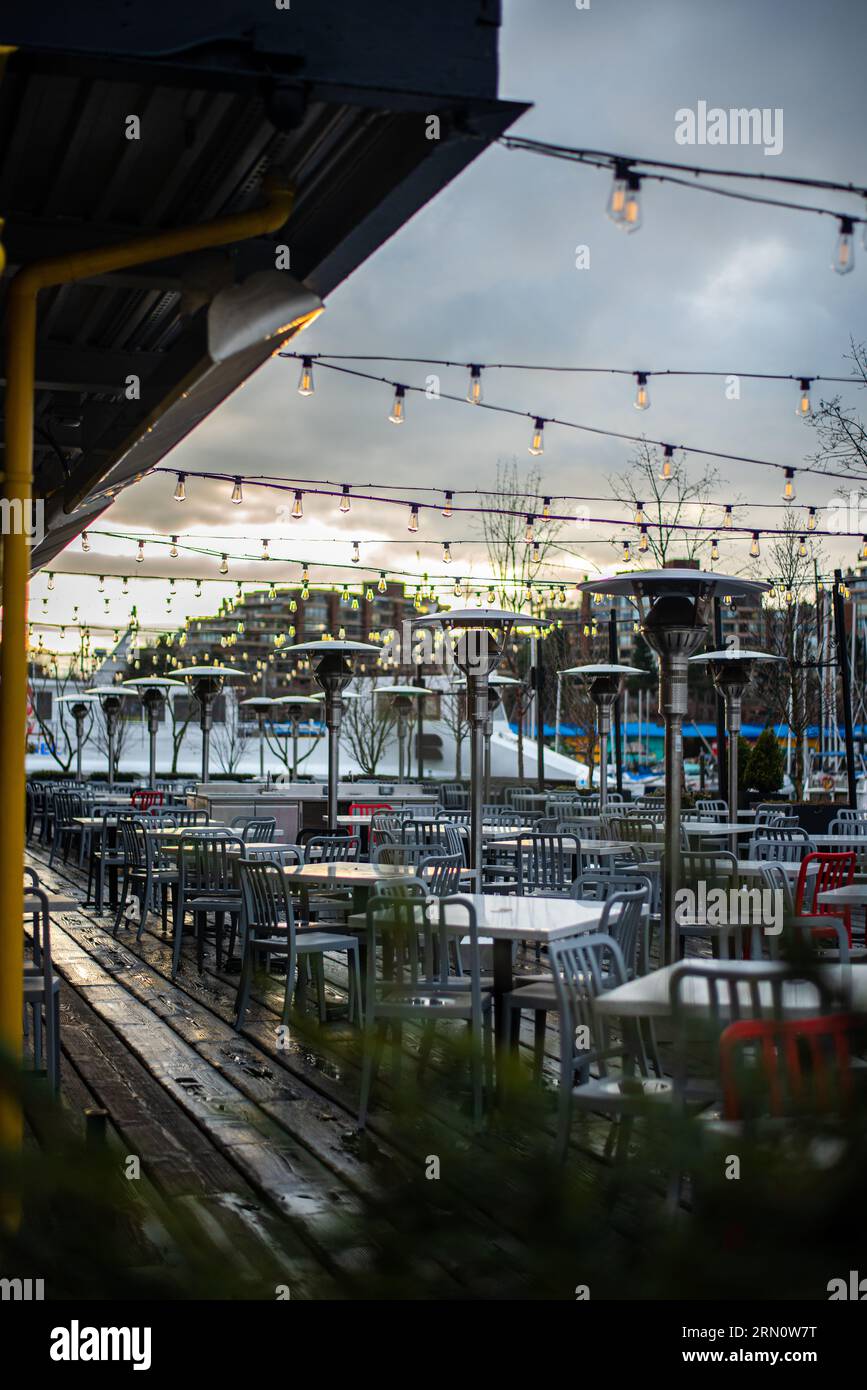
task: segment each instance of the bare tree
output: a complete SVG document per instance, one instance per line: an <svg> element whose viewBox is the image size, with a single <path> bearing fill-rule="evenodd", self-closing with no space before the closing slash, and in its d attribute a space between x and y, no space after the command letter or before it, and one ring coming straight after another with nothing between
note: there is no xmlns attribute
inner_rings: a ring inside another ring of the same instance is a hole
<svg viewBox="0 0 867 1390"><path fill-rule="evenodd" d="M224 694L224 720L220 723L214 722L212 741L217 760L222 770L232 776L237 770L249 744L249 740L237 700L232 692Z"/></svg>
<svg viewBox="0 0 867 1390"><path fill-rule="evenodd" d="M634 510L640 502L647 517L646 546L649 554L659 567L664 567L672 555L690 560L698 558L701 546L708 543L705 533L680 529L685 526L699 527L705 524L710 501L718 482L718 470L709 466L698 475L679 458L669 460L670 478L661 477L666 460L657 447L643 442L638 446L626 472L608 478L614 497ZM630 545L636 550L642 541L634 542L634 527L628 527Z"/></svg>
<svg viewBox="0 0 867 1390"><path fill-rule="evenodd" d="M78 659L75 655L62 673L56 655L52 655L47 670L47 675L53 684L50 719L43 715L39 698L40 691L30 684L29 693L30 711L49 753L63 772L69 771L76 757L77 748L76 725L71 713L71 704L58 697L75 695L83 692L89 684L79 668ZM87 743L94 730L94 705L88 705L88 713L85 720L83 744Z"/></svg>
<svg viewBox="0 0 867 1390"><path fill-rule="evenodd" d="M264 730L266 746L277 758L288 771L292 771L293 766L291 733L281 740L274 729L274 720L268 720ZM308 739L308 746L305 752L299 751L297 762L298 767L315 751L321 737L321 729L314 736Z"/></svg>
<svg viewBox="0 0 867 1390"><path fill-rule="evenodd" d="M128 741L130 729L135 720L127 717L129 703L128 698L124 698L121 709L114 722L114 763L116 772L119 772L121 757ZM108 755L108 745L107 722L101 704L94 703L94 717L93 740L98 751L107 759Z"/></svg>
<svg viewBox="0 0 867 1390"><path fill-rule="evenodd" d="M818 437L818 449L813 457L817 463L828 468L840 468L867 480L867 430L858 414L852 408L845 408L839 395L827 400L821 400L809 420ZM853 384L867 388L867 347L850 339L850 348L845 357L851 363Z"/></svg>
<svg viewBox="0 0 867 1390"><path fill-rule="evenodd" d="M375 776L380 761L391 739L396 720L390 701L375 699L375 685L371 685L369 691L365 691L360 699L347 700L340 733L341 744L351 753L363 773L370 776Z"/></svg>
<svg viewBox="0 0 867 1390"><path fill-rule="evenodd" d="M542 475L535 465L522 470L517 459L498 462L495 488L480 498L481 525L486 547L488 563L503 607L519 612L525 605L527 588L535 584L561 528L561 524L543 519ZM528 518L532 518L533 541L526 540Z"/></svg>
<svg viewBox="0 0 867 1390"><path fill-rule="evenodd" d="M453 736L455 744L455 776L458 781L462 779L462 751L463 743L469 732L469 722L467 717L466 696L462 689L453 689L443 693L441 704L441 719Z"/></svg>
<svg viewBox="0 0 867 1390"><path fill-rule="evenodd" d="M182 717L178 712L177 705L179 701L171 694L165 702L170 729L172 745L172 751L171 774L177 774L180 751L192 719L193 709L193 702L190 696L185 697L182 707L185 712Z"/></svg>

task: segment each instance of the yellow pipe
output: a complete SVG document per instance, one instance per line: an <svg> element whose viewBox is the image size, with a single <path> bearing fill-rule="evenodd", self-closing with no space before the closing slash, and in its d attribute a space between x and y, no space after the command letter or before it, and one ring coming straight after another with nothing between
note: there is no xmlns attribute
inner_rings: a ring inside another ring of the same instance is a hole
<svg viewBox="0 0 867 1390"><path fill-rule="evenodd" d="M120 244L47 259L24 266L11 282L7 299L6 354L6 468L3 484L4 496L10 500L10 519L20 503L22 521L27 519L32 492L32 461L37 303L39 290L190 252L235 242L280 229L291 214L295 194L286 181L269 178L265 185L266 201L264 207L200 224L139 237ZM23 887L27 689L27 649L29 541L24 525L17 534L12 528L2 537L3 629L0 647L0 773L4 782L0 806L0 1048L8 1058L20 1061L22 1051ZM0 1147L18 1148L23 1137L23 1121L19 1103L7 1092L0 1090Z"/></svg>

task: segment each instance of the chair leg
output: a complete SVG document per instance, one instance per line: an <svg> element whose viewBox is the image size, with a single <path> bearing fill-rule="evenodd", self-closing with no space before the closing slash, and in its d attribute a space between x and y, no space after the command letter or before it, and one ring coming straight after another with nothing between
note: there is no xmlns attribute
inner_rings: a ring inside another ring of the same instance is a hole
<svg viewBox="0 0 867 1390"><path fill-rule="evenodd" d="M181 893L176 890L175 901L175 910L173 916L173 951L172 978L176 977L179 969L184 925L184 914Z"/></svg>
<svg viewBox="0 0 867 1390"><path fill-rule="evenodd" d="M547 1010L536 1010L534 1021L534 1058L533 1073L536 1080L541 1082L544 1059L547 1018Z"/></svg>
<svg viewBox="0 0 867 1390"><path fill-rule="evenodd" d="M435 1024L432 1020L423 1025L422 1035L419 1046L418 1061L418 1077L421 1081L429 1061L435 1035Z"/></svg>
<svg viewBox="0 0 867 1390"><path fill-rule="evenodd" d="M484 1023L485 1084L489 1098L494 1096L494 1047L493 1012L490 1008L485 1014Z"/></svg>
<svg viewBox="0 0 867 1390"><path fill-rule="evenodd" d="M124 873L121 891L119 895L117 908L113 928L113 936L117 936L125 908L130 885L129 873L125 871Z"/></svg>
<svg viewBox="0 0 867 1390"><path fill-rule="evenodd" d="M358 1129L364 1129L366 1125L371 1091L380 1064L387 1025L386 1021L380 1020L376 1026L375 1036L372 1040L368 1031L365 1040L365 1048L363 1061L358 1120Z"/></svg>
<svg viewBox="0 0 867 1390"><path fill-rule="evenodd" d="M298 960L294 946L287 958L286 979L283 1010L281 1020L284 1026L289 1025L291 1014L291 1005L292 991Z"/></svg>
<svg viewBox="0 0 867 1390"><path fill-rule="evenodd" d="M357 940L349 950L348 957L350 986L349 1009L349 1021L363 1027L363 1002L359 947Z"/></svg>
<svg viewBox="0 0 867 1390"><path fill-rule="evenodd" d="M242 967L236 998L236 1011L235 1026L239 1031L242 1026L248 1002L253 970L253 963L254 947L248 945L244 952Z"/></svg>

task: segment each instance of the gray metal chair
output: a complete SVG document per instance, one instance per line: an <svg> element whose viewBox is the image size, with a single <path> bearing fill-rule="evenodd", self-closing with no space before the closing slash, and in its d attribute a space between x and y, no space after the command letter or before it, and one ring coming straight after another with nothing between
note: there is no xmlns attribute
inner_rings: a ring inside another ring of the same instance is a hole
<svg viewBox="0 0 867 1390"><path fill-rule="evenodd" d="M43 1055L48 1082L54 1093L59 1093L61 1056L60 1034L59 980L53 968L51 947L49 907L47 895L36 882L25 884L25 913L31 918L30 961L25 958L23 988L25 1025L29 1017L32 1027L32 1045L34 1070L42 1071Z"/></svg>
<svg viewBox="0 0 867 1390"><path fill-rule="evenodd" d="M240 829L242 840L247 843L255 843L270 842L274 840L277 822L275 817L259 817L251 818L237 817L231 823L233 829Z"/></svg>

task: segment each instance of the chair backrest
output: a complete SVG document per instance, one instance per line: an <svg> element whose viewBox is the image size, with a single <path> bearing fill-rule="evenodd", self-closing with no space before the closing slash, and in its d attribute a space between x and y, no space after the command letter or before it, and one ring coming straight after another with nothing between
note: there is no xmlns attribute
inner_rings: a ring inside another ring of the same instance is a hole
<svg viewBox="0 0 867 1390"><path fill-rule="evenodd" d="M439 845L450 854L459 854L464 857L468 842L456 826L443 821L431 820L416 820L404 819L401 832L401 842L405 844L414 844L426 846Z"/></svg>
<svg viewBox="0 0 867 1390"><path fill-rule="evenodd" d="M371 863L376 864L382 864L402 866L418 866L425 857L433 858L439 851L447 855L447 850L442 846L432 846L421 844L383 844L375 847L371 854Z"/></svg>
<svg viewBox="0 0 867 1390"><path fill-rule="evenodd" d="M545 833L521 833L518 838L516 856L519 894L548 889L562 892L570 889L574 879L580 870L580 842L573 836Z"/></svg>
<svg viewBox="0 0 867 1390"><path fill-rule="evenodd" d="M164 799L164 793L160 791L148 789L135 789L131 794L130 802L133 807L139 810L148 810L154 806L162 806Z"/></svg>
<svg viewBox="0 0 867 1390"><path fill-rule="evenodd" d="M756 808L754 823L757 826L767 824L778 816L786 814L783 804L779 803L760 803Z"/></svg>
<svg viewBox="0 0 867 1390"><path fill-rule="evenodd" d="M557 833L564 835L571 835L582 841L591 841L603 838L604 828L599 818L589 817L573 817L560 820L557 826Z"/></svg>
<svg viewBox="0 0 867 1390"><path fill-rule="evenodd" d="M25 886L29 901L27 910L32 922L31 946L34 964L37 969L41 968L47 1009L53 986L53 971L51 946L49 904L47 895L37 884ZM37 904L35 912L31 906L32 902Z"/></svg>
<svg viewBox="0 0 867 1390"><path fill-rule="evenodd" d="M467 787L460 783L443 783L439 789L439 795L443 806L448 810L459 810L467 807L469 795Z"/></svg>
<svg viewBox="0 0 867 1390"><path fill-rule="evenodd" d="M369 843L373 846L385 843L395 843L400 840L402 821L401 815L391 812L377 812L372 815L369 836Z"/></svg>
<svg viewBox="0 0 867 1390"><path fill-rule="evenodd" d="M249 843L257 843L270 842L274 840L277 822L275 817L257 817L245 821L241 833L242 840Z"/></svg>
<svg viewBox="0 0 867 1390"><path fill-rule="evenodd" d="M697 798L695 804L695 810L700 814L713 816L716 820L727 821L729 813L728 802L720 798Z"/></svg>
<svg viewBox="0 0 867 1390"><path fill-rule="evenodd" d="M291 897L288 890L287 881L279 866L267 859L242 857L237 862L237 870L241 888L242 920L245 936L251 929L256 936L286 936L290 945L294 935L295 925Z"/></svg>
<svg viewBox="0 0 867 1390"><path fill-rule="evenodd" d="M831 1015L788 1020L756 1019L734 1022L723 1031L720 1040L720 1067L723 1090L724 1119L740 1121L755 1110L757 1099L763 1112L779 1117L795 1113L824 1114L848 1110L853 1094L849 1037L852 1021L844 1012Z"/></svg>
<svg viewBox="0 0 867 1390"><path fill-rule="evenodd" d="M464 866L463 854L458 853L452 854L441 853L433 855L427 854L418 862L418 875L427 886L430 894L435 897L443 897L460 893L460 874Z"/></svg>
<svg viewBox="0 0 867 1390"><path fill-rule="evenodd" d="M595 1064L601 1076L607 1075L606 1059L610 1054L607 1020L593 1008L595 999L606 990L627 982L627 971L619 945L611 936L602 932L590 932L550 942L549 947L550 961L560 1012L561 1046L571 1050L571 1067L585 1070Z"/></svg>
<svg viewBox="0 0 867 1390"><path fill-rule="evenodd" d="M737 858L731 851L714 849L681 851L681 881L683 886L694 887L704 881L708 892L713 888L727 889L734 886L737 869Z"/></svg>
<svg viewBox="0 0 867 1390"><path fill-rule="evenodd" d="M830 823L828 827L828 834L842 834L854 839L867 839L867 820L845 817L839 813Z"/></svg>
<svg viewBox="0 0 867 1390"><path fill-rule="evenodd" d="M349 804L348 811L348 815L367 816L371 816L377 813L385 813L390 812L394 809L390 803L382 802L362 802L354 801Z"/></svg>
<svg viewBox="0 0 867 1390"><path fill-rule="evenodd" d="M185 887L195 886L201 892L223 892L237 887L236 867L246 847L240 838L226 835L197 835L190 842L192 847L193 881L185 871Z"/></svg>
<svg viewBox="0 0 867 1390"><path fill-rule="evenodd" d="M188 825L207 825L209 817L207 810L201 809L201 810L179 807L174 809L172 813L175 817L176 821L179 826Z"/></svg>
<svg viewBox="0 0 867 1390"><path fill-rule="evenodd" d="M147 861L147 853L144 828L141 818L129 815L120 815L117 822L125 864L127 868L136 869L145 869Z"/></svg>
<svg viewBox="0 0 867 1390"><path fill-rule="evenodd" d="M436 818L438 822L455 825L461 825L468 826L471 822L471 813L469 810L457 809L445 809L437 814Z"/></svg>
<svg viewBox="0 0 867 1390"><path fill-rule="evenodd" d="M317 834L307 839L305 847L307 863L358 861L360 852L360 836L332 836Z"/></svg>
<svg viewBox="0 0 867 1390"><path fill-rule="evenodd" d="M686 962L677 965L672 972L669 985L672 1014L681 1031L684 1023L698 1005L701 1017L709 1019L716 1026L746 1018L757 1018L770 1015L778 1020L784 1016L786 993L795 985L815 992L815 1002L804 1007L831 1006L830 992L818 976L807 980L795 970L780 968L779 963L769 963L763 969L754 961L715 960Z"/></svg>
<svg viewBox="0 0 867 1390"><path fill-rule="evenodd" d="M639 960L643 939L645 922L644 909L650 905L650 883L638 880L631 889L606 896L598 930L611 937L619 946L629 979L639 973Z"/></svg>
<svg viewBox="0 0 867 1390"><path fill-rule="evenodd" d="M795 910L799 915L808 913L818 915L825 913L837 915L840 910L828 905L816 903L817 894L851 883L854 875L856 856L854 850L834 853L814 852L802 859L795 892Z"/></svg>
<svg viewBox="0 0 867 1390"><path fill-rule="evenodd" d="M836 822L846 822L847 826L852 823L867 822L867 810L852 808L839 808L835 820L829 828L829 833L833 833L833 828Z"/></svg>
<svg viewBox="0 0 867 1390"><path fill-rule="evenodd" d="M800 862L806 854L815 852L816 846L807 836L806 832L799 828L782 828L767 826L762 828L762 834L749 840L747 858L763 861L790 862Z"/></svg>
<svg viewBox="0 0 867 1390"><path fill-rule="evenodd" d="M305 856L303 848L297 845L286 845L269 842L262 842L252 843L245 841L245 858L253 858L258 862L269 862L279 865L302 866L305 862Z"/></svg>

